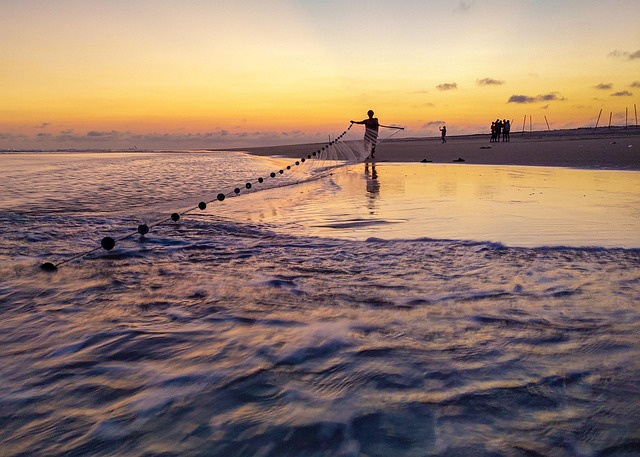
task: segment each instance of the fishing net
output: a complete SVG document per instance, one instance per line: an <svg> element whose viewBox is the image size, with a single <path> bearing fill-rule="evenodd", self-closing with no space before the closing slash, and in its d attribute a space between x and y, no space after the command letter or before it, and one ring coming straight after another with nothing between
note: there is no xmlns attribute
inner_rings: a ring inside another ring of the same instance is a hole
<svg viewBox="0 0 640 457"><path fill-rule="evenodd" d="M150 222L139 224L136 230L121 231L119 236L111 237L107 236L102 239L99 246L80 252L57 263L47 262L41 265L42 270L53 271L61 265L82 257L101 249L108 251L112 250L118 242L137 235L145 236L155 227L170 221L177 222L183 217L198 211L203 211L211 204L223 201L228 198L238 196L243 193L254 192L271 188L288 186L319 179L332 173L339 168L363 162L370 156L375 148L398 132L399 128L393 128L380 137L371 134L370 130L363 132L364 128L355 128L352 123L345 131L311 153L297 159L291 159L291 163L285 166L279 163L279 168L267 174L240 184L234 188L230 188L216 194L209 195L196 205L184 208Z"/></svg>

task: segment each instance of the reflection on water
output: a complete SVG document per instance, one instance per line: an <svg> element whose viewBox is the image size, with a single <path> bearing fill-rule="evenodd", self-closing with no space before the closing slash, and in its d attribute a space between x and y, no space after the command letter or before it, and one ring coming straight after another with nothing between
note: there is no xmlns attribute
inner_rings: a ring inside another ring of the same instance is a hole
<svg viewBox="0 0 640 457"><path fill-rule="evenodd" d="M368 162L365 162L365 177L366 181L367 201L367 207L369 210L369 214L375 215L376 205L375 205L377 197L380 192L380 184L377 178L378 178L375 163L371 163L371 168Z"/></svg>
<svg viewBox="0 0 640 457"><path fill-rule="evenodd" d="M209 205L206 211L190 213L178 222L157 225L148 236L126 238L109 253L100 251L64 265L55 274L40 271L40 262L63 258L115 231L135 227L141 213L171 210L273 170L274 162L233 153L13 156L0 182L0 453L4 456L337 456L594 456L633 455L640 441L640 308L640 249L512 248L484 242L414 239L419 236L501 239L510 235L515 243L556 239L562 222L572 243L582 242L580 227L588 224L600 244L615 244L622 233L630 233L629 245L637 244L638 174L524 168L380 164L334 171L331 177L289 186L284 176L268 181L276 187ZM411 239L353 241L339 238L372 236Z"/></svg>
<svg viewBox="0 0 640 457"><path fill-rule="evenodd" d="M307 197L300 199L298 194L287 194L276 190L254 196L263 200L258 204L247 196L237 205L220 205L216 210L219 215L239 215L245 220L255 219L255 206L268 205L278 209L276 216L260 220L279 225L294 233L362 240L371 237L387 239L408 239L423 238L492 241L514 246L579 246L640 247L640 233L637 229L640 220L637 203L640 199L640 182L638 172L531 167L454 165L379 164L364 164L364 173L356 173L362 164L342 173L336 173L326 180L307 184L302 191Z"/></svg>

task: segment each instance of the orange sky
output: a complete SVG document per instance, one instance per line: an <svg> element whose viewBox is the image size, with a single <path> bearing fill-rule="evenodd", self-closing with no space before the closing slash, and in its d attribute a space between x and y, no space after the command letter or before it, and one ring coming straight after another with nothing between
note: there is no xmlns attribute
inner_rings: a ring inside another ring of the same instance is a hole
<svg viewBox="0 0 640 457"><path fill-rule="evenodd" d="M0 149L95 148L208 148L319 141L344 130L350 119L362 119L371 107L383 123L405 126L404 136L437 136L437 126L447 123L449 135L485 132L493 118L513 118L516 129L521 128L523 116L531 114L535 129L546 129L545 115L553 128L593 126L602 108L601 126L613 112L613 124L624 125L626 108L634 124L634 104L640 103L640 3L636 0L611 0L605 4L590 0L523 0L403 1L393 5L383 1L213 1L119 0L13 1L0 2Z"/></svg>

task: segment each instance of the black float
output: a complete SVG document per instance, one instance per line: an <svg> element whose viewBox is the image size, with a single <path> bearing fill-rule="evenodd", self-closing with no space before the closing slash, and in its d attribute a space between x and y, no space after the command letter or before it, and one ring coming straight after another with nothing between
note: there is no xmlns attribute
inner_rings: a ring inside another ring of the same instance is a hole
<svg viewBox="0 0 640 457"><path fill-rule="evenodd" d="M56 271L60 265L85 256L101 248L95 248L84 252L79 253L55 264L51 262L44 262L39 267L44 271ZM167 221L165 219L153 223L149 225L145 224L138 225L136 232L119 237L118 241L128 238L137 233L144 236L150 232L150 229ZM338 142L338 139L345 135L352 126L352 125L333 141L331 141L320 149L307 156L308 159L320 155L322 151L328 150L330 145ZM116 246L116 239L107 236L102 239L100 245L103 250L110 251ZM170 220L174 222L179 221L181 217L179 213L175 212L170 215ZM202 201L196 206L201 210L205 210L208 202ZM221 202L227 197L224 193L218 193L216 199ZM297 167L306 161L304 157L294 162ZM246 182L245 189L251 189L253 186L251 182ZM241 192L240 188L236 188L232 191L237 195ZM182 214L187 214L196 208L192 208L182 212ZM260 177L256 181L261 184L264 182L264 178ZM271 172L269 176L272 178L276 178L276 172ZM285 170L290 170L294 165L288 165ZM277 173L284 174L284 169L280 169Z"/></svg>

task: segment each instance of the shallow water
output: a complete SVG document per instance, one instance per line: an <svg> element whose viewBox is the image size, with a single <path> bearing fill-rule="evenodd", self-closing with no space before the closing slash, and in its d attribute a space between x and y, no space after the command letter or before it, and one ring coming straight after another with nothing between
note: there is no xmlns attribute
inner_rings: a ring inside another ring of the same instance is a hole
<svg viewBox="0 0 640 457"><path fill-rule="evenodd" d="M562 246L586 246L640 248L640 206L640 172L613 170L586 170L540 167L452 165L384 163L358 165L292 192L276 189L250 196L241 204L229 201L215 207L215 214L235 217L239 220L276 223L289 233L357 240L378 237L385 239L411 239L422 238L491 241L517 247Z"/></svg>
<svg viewBox="0 0 640 457"><path fill-rule="evenodd" d="M270 190L255 190L155 227L149 235L128 237L108 253L101 250L65 264L52 274L39 271L41 261L58 261L94 247L103 236L126 234L139 223L152 221L281 168L291 160L258 158L234 153L0 156L6 175L0 191L0 345L0 455L341 455L345 456L434 455L564 456L637 455L640 444L640 255L637 228L638 173L530 168L377 164L375 175L363 165L335 171L323 179L282 187L314 176L303 167L269 181ZM592 237L581 226L592 223Z"/></svg>

